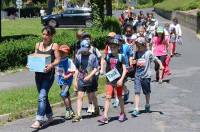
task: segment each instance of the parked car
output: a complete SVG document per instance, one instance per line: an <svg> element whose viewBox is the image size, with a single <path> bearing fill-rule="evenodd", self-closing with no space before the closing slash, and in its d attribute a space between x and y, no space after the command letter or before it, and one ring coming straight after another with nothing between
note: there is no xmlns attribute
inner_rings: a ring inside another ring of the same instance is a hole
<svg viewBox="0 0 200 132"><path fill-rule="evenodd" d="M57 14L47 15L43 17L41 17L42 24L45 25L50 25L54 27L56 27L64 25L71 26L81 26L90 27L92 26L92 22L91 9L89 8L68 8L68 9L64 11L61 13Z"/></svg>

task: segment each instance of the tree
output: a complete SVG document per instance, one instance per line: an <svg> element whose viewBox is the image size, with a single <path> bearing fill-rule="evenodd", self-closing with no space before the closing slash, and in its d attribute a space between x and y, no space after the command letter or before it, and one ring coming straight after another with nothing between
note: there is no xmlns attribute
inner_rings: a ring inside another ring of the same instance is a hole
<svg viewBox="0 0 200 132"><path fill-rule="evenodd" d="M112 16L112 0L106 0L106 15L108 16Z"/></svg>
<svg viewBox="0 0 200 132"><path fill-rule="evenodd" d="M90 0L92 8L93 23L94 25L99 27L100 26L103 24L104 20L104 0Z"/></svg>

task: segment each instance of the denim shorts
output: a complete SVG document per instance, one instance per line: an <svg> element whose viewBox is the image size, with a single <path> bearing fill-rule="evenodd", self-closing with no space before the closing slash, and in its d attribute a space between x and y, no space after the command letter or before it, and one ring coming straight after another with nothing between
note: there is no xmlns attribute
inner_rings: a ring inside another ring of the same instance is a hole
<svg viewBox="0 0 200 132"><path fill-rule="evenodd" d="M70 95L69 91L70 87L69 85L60 85L61 91L60 95L62 98L66 98L70 96Z"/></svg>
<svg viewBox="0 0 200 132"><path fill-rule="evenodd" d="M146 95L151 93L151 87L150 86L151 78L145 78L135 77L134 83L135 85L135 94L140 94L142 88L143 91L143 94Z"/></svg>

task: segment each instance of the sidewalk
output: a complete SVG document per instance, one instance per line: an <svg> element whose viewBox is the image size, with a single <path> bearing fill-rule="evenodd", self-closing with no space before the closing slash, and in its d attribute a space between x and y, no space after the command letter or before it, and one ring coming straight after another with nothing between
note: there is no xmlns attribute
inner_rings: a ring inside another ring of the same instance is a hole
<svg viewBox="0 0 200 132"><path fill-rule="evenodd" d="M34 73L32 72L26 71L28 70L24 70L19 72L13 73L1 73L0 76L0 90L2 90L14 88L18 88L31 86L35 85L34 77Z"/></svg>

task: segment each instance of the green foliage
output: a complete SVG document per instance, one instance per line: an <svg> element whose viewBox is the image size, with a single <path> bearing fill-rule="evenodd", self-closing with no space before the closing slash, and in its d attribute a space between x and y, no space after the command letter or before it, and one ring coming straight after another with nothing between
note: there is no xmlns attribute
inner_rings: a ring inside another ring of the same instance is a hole
<svg viewBox="0 0 200 132"><path fill-rule="evenodd" d="M27 35L20 35L22 36L10 37L3 37L3 41L4 40L0 46L0 71L3 71L8 69L9 68L18 66L22 66L26 65L27 61L27 55L28 55L34 52L35 45L36 43L41 41L41 37L39 36ZM66 44L71 45L75 43L76 41L75 35L76 31L77 30L68 30L66 31L62 30L55 36L53 41L56 43L61 44ZM103 49L105 40L108 33L108 31L103 31L102 29L98 29L97 28L93 29L89 29L85 31L89 33L92 35L93 41L94 46L95 46L100 49Z"/></svg>
<svg viewBox="0 0 200 132"><path fill-rule="evenodd" d="M153 5L154 5L158 3L165 1L163 0L152 0Z"/></svg>
<svg viewBox="0 0 200 132"><path fill-rule="evenodd" d="M112 3L112 9L115 10L126 10L127 9L127 5L124 3L118 3L118 4L116 3Z"/></svg>
<svg viewBox="0 0 200 132"><path fill-rule="evenodd" d="M119 34L121 34L121 27L119 21L116 17L106 17L103 25L103 29L106 30L115 32Z"/></svg>
<svg viewBox="0 0 200 132"><path fill-rule="evenodd" d="M200 17L200 10L198 13L197 11L197 16Z"/></svg>
<svg viewBox="0 0 200 132"><path fill-rule="evenodd" d="M34 51L35 43L39 41L39 38L37 37L32 37L28 36L30 37L24 37L23 39L19 40L14 40L12 39L8 41L3 41L1 45L0 46L0 70L2 71L8 69L10 67L14 67L24 65L26 64L27 55L33 52Z"/></svg>
<svg viewBox="0 0 200 132"><path fill-rule="evenodd" d="M149 8L153 6L152 2L150 2L142 5L138 5L134 8L139 9Z"/></svg>
<svg viewBox="0 0 200 132"><path fill-rule="evenodd" d="M102 25L104 21L104 1L102 0L91 0L92 11L93 23L94 26L98 27L102 26Z"/></svg>
<svg viewBox="0 0 200 132"><path fill-rule="evenodd" d="M148 4L149 3L153 1L151 0L139 0L138 3L140 5Z"/></svg>
<svg viewBox="0 0 200 132"><path fill-rule="evenodd" d="M181 3L180 0L165 0L162 2L154 5L156 6L153 7L167 11L182 10L189 10L193 9L200 8L200 1L198 0L181 0Z"/></svg>

